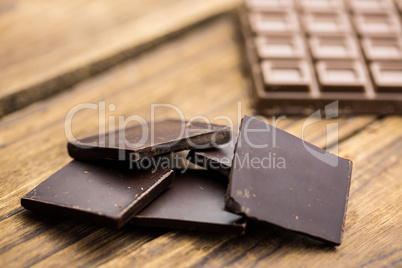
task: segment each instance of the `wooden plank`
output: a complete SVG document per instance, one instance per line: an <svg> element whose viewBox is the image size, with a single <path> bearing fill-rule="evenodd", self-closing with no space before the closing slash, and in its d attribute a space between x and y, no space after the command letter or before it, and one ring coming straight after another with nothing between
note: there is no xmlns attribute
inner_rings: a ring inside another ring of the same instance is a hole
<svg viewBox="0 0 402 268"><path fill-rule="evenodd" d="M233 8L237 4L238 0L216 0L202 1L180 0L171 1L165 0L139 1L120 0L111 2L106 0L96 1L77 1L60 0L56 1L20 1L16 2L6 1L0 5L0 28L1 32L0 69L0 117L36 101L63 90L95 74L105 70L117 64L189 29L194 26Z"/></svg>
<svg viewBox="0 0 402 268"><path fill-rule="evenodd" d="M117 107L115 112L107 115L128 115L137 114L149 119L151 103L177 103L185 114L189 117L195 114L202 114L208 106L214 107L213 100L217 98L220 89L224 93L229 92L234 89L233 94L238 94L242 89L235 86L241 84L241 77L236 69L239 61L235 44L231 39L232 29L231 20L226 18L212 28L208 27L200 29L197 34L191 34L185 37L180 41L175 41L148 55L129 62L116 68L111 72L95 78L82 84L75 89L6 117L0 122L1 148L0 160L4 183L0 190L0 201L3 205L0 209L0 216L5 215L18 206L20 196L70 160L66 150L66 137L64 131L64 122L66 114L75 105L85 102L97 103L101 100L105 100L107 104L115 103ZM98 128L97 111L85 110L75 116L73 122L73 128L75 136L82 136L96 132ZM157 117L175 116L174 111L166 110L157 112ZM161 58L165 59L159 68L155 63ZM210 94L205 97L205 86ZM215 58L221 59L217 65ZM19 165L26 165L23 170ZM223 75L219 75L219 69ZM222 88L222 84L228 87Z"/></svg>
<svg viewBox="0 0 402 268"><path fill-rule="evenodd" d="M326 145L326 124L338 122L340 127L339 136L342 141L340 154L355 161L351 200L348 212L344 244L336 250L318 245L313 241L276 228L253 224L247 234L240 237L221 234L196 233L132 227L128 226L118 231L53 218L18 210L20 197L69 161L65 146L64 119L70 108L80 103L104 101L117 106L115 112L108 112L106 118L110 115L139 115L150 119L150 103L167 103L177 105L188 118L197 115L204 115L211 120L216 116L226 115L234 121L238 121L238 102L241 102L241 113L252 113L248 107L244 81L240 67L240 53L234 37L236 33L230 18L222 17L158 48L78 85L72 90L33 105L0 120L0 167L3 180L0 190L0 226L4 235L0 238L0 266L57 265L100 265L111 266L128 264L149 265L190 265L221 266L225 265L250 266L255 263L263 267L269 264L298 265L304 261L305 265L333 264L343 255L345 264L354 265L362 264L366 255L374 264L377 257L389 264L399 259L396 227L400 216L396 200L400 183L396 178L400 168L398 153L400 149L401 117L390 117L374 123L374 117L340 118L334 121L323 121L309 126L306 135L307 140L315 140L316 144ZM74 134L78 137L94 133L98 130L97 111L86 110L78 113L73 121ZM280 127L300 136L304 118L287 118L279 122ZM371 211L376 211L379 198L387 209L381 210L381 219L370 215ZM156 113L158 118L175 116L175 112L167 108ZM380 161L388 153L396 156L383 165ZM377 246L365 247L368 238ZM360 144L369 145L370 149L363 150ZM367 198L367 193L376 192L374 197ZM388 152L378 154L385 145ZM375 163L371 168L367 163ZM393 143L395 147L386 146Z"/></svg>
<svg viewBox="0 0 402 268"><path fill-rule="evenodd" d="M237 102L246 99L242 86L242 78L239 71L239 57L237 48L231 37L234 33L229 17L225 18L213 28L213 32L209 33L209 27L201 29L197 34L192 34L153 53L118 67L111 72L86 82L70 93L66 93L5 118L0 123L1 134L0 139L4 166L13 169L8 172L6 185L0 191L0 201L11 202L15 205L9 210L0 209L0 215L5 215L12 210L19 201L19 197L11 200L8 196L20 196L57 169L69 161L65 151L64 119L70 108L77 104L85 102L97 103L103 99L109 104L117 104L116 111L107 115L128 115L137 114L146 118L150 118L150 103L166 103L177 104L188 118L197 115L205 115L211 119L218 115L226 115L236 123L241 118L237 114ZM86 110L74 116L73 127L76 136L90 135L98 130L97 111ZM29 168L21 169L13 163L19 155L30 161ZM351 121L351 126L358 128L371 121L373 117L361 118L357 124L354 119L339 119ZM172 109L165 109L156 114L160 117L178 116ZM316 129L325 130L325 126L321 123L311 128L311 133L324 133ZM298 136L300 128L301 121L288 130ZM279 122L285 126L296 119L291 118ZM162 58L164 59L162 66L155 66L154 62ZM243 104L241 113L250 113L246 105ZM228 105L224 113L219 112L222 104ZM46 171L39 176L36 172L42 169ZM181 51L181 56L177 57L177 51ZM44 159L51 159L56 162L49 162ZM152 91L152 96L144 93ZM179 81L177 77L185 77ZM40 142L44 143L38 148ZM137 70L142 70L139 75ZM227 99L232 101L227 104Z"/></svg>

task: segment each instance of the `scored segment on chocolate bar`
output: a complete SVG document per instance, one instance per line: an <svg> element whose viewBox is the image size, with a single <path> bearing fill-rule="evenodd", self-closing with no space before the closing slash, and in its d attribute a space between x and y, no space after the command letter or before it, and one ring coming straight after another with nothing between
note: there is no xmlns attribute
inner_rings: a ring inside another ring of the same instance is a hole
<svg viewBox="0 0 402 268"><path fill-rule="evenodd" d="M231 167L234 153L235 144L237 140L238 136L237 132L232 132L232 138L230 142L220 147L211 149L203 150L190 150L187 156L187 160L188 160L197 165L206 168L206 169L219 172L228 178L230 171Z"/></svg>
<svg viewBox="0 0 402 268"><path fill-rule="evenodd" d="M143 210L135 216L133 218L130 223L137 225L166 228L218 232L227 232L240 234L244 233L246 225L245 219L241 216L224 211L225 194L227 182L226 178L219 174L204 170L187 170L183 173L179 169L176 173L175 180L166 191L153 201Z"/></svg>
<svg viewBox="0 0 402 268"><path fill-rule="evenodd" d="M162 121L149 122L145 125L138 125L102 135L96 135L84 138L79 140L69 141L68 146L68 151L71 157L81 160L112 159L117 160L128 160L137 161L141 159L177 151L195 148L202 149L215 147L218 145L226 143L230 140L231 132L229 127L215 124L209 124L202 122L187 122L179 120L160 120Z"/></svg>
<svg viewBox="0 0 402 268"><path fill-rule="evenodd" d="M340 158L308 143L288 133L255 118L245 116L242 122L229 178L229 184L226 196L226 210L272 224L338 245L341 243L351 178L352 164L350 160Z"/></svg>
<svg viewBox="0 0 402 268"><path fill-rule="evenodd" d="M393 1L375 0L371 1L355 0L351 1L333 0L324 1L296 0L263 1L257 0L247 0L244 6L239 9L239 15L246 48L245 54L251 76L251 95L253 106L257 113L266 114L310 114L330 103L339 100L339 114L402 114L402 45L401 14Z"/></svg>
<svg viewBox="0 0 402 268"><path fill-rule="evenodd" d="M129 170L126 164L113 161L100 161L97 163L92 163L76 161L72 161L47 179L27 194L21 200L22 206L32 211L40 212L97 224L107 225L119 228L129 221L131 218L171 184L174 179L174 174L173 170L162 169L154 170Z"/></svg>

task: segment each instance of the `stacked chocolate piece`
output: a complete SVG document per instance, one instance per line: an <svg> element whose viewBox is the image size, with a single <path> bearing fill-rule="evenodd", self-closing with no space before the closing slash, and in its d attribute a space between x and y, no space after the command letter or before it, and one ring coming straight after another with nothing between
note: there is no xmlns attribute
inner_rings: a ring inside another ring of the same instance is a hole
<svg viewBox="0 0 402 268"><path fill-rule="evenodd" d="M36 211L84 221L94 224L103 224L119 228L126 224L205 231L222 231L241 234L245 232L246 219L257 220L297 232L337 245L341 243L352 169L351 161L337 157L256 118L244 116L238 134L232 135L229 127L196 122L185 122L174 120L151 122L122 130L69 142L68 149L74 160L51 176L21 199L22 207ZM172 169L162 164L172 152L191 149L187 158L209 170ZM231 136L236 143L230 143Z"/></svg>
<svg viewBox="0 0 402 268"><path fill-rule="evenodd" d="M190 123L177 120L163 120L103 134L68 142L69 155L76 159L51 176L21 199L21 204L26 208L40 212L118 228L129 222L147 226L183 228L193 230L225 230L237 233L244 233L245 223L241 216L224 211L225 182L222 177L199 170L170 170L172 163L164 161L170 159L165 155L175 151L199 148L203 149L217 146L229 142L231 131L225 126L195 122Z"/></svg>
<svg viewBox="0 0 402 268"><path fill-rule="evenodd" d="M391 0L352 0L348 1L336 0L296 0L280 0L276 1L262 0L247 0L245 6L239 9L241 26L245 43L248 64L251 75L252 86L251 93L255 110L263 114L309 114L334 101L339 100L339 114L379 114L402 113L402 53L401 6Z"/></svg>

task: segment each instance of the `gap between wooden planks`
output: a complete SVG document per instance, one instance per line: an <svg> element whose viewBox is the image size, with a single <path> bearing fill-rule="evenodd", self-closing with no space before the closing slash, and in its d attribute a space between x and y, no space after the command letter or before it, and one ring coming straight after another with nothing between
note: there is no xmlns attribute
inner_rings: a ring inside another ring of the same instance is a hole
<svg viewBox="0 0 402 268"><path fill-rule="evenodd" d="M211 0L203 1L181 0L162 0L140 1L119 0L113 2L104 0L92 1L77 1L59 0L57 1L6 1L0 4L0 44L0 117L34 102L66 89L81 81L105 70L129 58L139 54L206 21L237 6L238 0Z"/></svg>
<svg viewBox="0 0 402 268"><path fill-rule="evenodd" d="M401 233L397 227L401 217L398 199L401 186L398 176L400 172L401 130L402 121L400 117L390 117L377 121L372 117L354 117L322 122L311 126L305 138L325 147L326 122L338 122L340 126L340 138L347 139L340 144L340 155L351 158L355 164L345 232L344 244L336 249L324 247L309 239L275 228L252 224L247 234L241 237L221 234L207 234L133 227L128 226L119 231L38 215L25 210L4 218L18 208L20 197L70 160L65 150L64 118L69 109L78 103L103 101L116 104L116 111L107 115L126 115L138 114L148 119L150 115L150 103L170 103L180 106L187 118L201 113L211 119L219 115L226 115L236 121L238 101L242 102L242 113L249 113L244 78L240 70L240 56L232 21L227 18L221 18L196 30L96 77L83 82L70 91L41 102L4 118L0 122L0 161L3 178L0 193L0 215L4 217L0 224L3 235L0 239L0 266L11 265L27 266L32 265L83 265L88 264L109 266L135 264L143 266L178 265L200 265L220 267L226 264L243 267L255 264L262 267L270 264L318 266L335 264L340 258L344 265L382 264L391 264L401 258L397 240ZM98 129L96 111L86 111L76 115L73 124L75 135L81 136L93 133ZM279 122L280 127L298 136L305 118L288 118ZM175 116L171 110L162 110L157 117Z"/></svg>

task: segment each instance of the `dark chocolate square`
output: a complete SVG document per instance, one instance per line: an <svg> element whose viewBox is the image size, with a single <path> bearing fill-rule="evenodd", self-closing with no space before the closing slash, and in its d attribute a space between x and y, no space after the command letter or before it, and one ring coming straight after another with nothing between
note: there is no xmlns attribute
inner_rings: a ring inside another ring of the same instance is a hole
<svg viewBox="0 0 402 268"><path fill-rule="evenodd" d="M269 223L327 241L336 245L341 243L351 177L352 164L350 160L340 158L300 139L286 132L257 119L245 115L242 122L233 160L226 197L226 208L230 211L250 218Z"/></svg>
<svg viewBox="0 0 402 268"><path fill-rule="evenodd" d="M174 171L164 169L148 170L130 170L126 164L112 161L93 163L74 161L62 168L27 194L21 200L22 207L42 213L46 213L76 220L84 221L95 224L101 224L116 227L121 227L158 195L170 185L174 179Z"/></svg>
<svg viewBox="0 0 402 268"><path fill-rule="evenodd" d="M245 232L245 221L241 216L225 211L224 210L224 204L227 181L222 175L204 170L176 170L176 177L174 183L156 199L152 202L132 219L131 223L144 226L190 230L220 232L225 232L241 234Z"/></svg>
<svg viewBox="0 0 402 268"><path fill-rule="evenodd" d="M68 153L74 158L81 160L90 160L105 159L138 161L142 159L177 151L196 148L201 149L212 148L229 141L231 133L230 128L226 126L204 123L206 122L189 122L178 120L168 119L154 122L147 122L123 129L101 135L90 136L79 140L69 141L68 146Z"/></svg>

